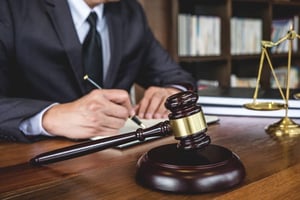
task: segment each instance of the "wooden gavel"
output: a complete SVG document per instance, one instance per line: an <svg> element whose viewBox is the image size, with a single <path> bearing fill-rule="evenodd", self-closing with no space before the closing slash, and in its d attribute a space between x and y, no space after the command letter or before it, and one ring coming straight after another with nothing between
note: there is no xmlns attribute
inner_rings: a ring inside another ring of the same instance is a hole
<svg viewBox="0 0 300 200"><path fill-rule="evenodd" d="M198 96L195 92L187 91L170 96L166 101L164 106L172 112L169 115L169 120L164 121L145 129L140 128L133 132L91 141L84 142L74 145L39 154L30 160L30 164L36 166L48 164L57 162L82 156L116 146L138 140L143 142L145 138L156 137L161 137L173 134L176 140L180 141L176 147L185 150L198 149L210 144L210 138L205 133L207 130L207 125L201 107L197 102Z"/></svg>

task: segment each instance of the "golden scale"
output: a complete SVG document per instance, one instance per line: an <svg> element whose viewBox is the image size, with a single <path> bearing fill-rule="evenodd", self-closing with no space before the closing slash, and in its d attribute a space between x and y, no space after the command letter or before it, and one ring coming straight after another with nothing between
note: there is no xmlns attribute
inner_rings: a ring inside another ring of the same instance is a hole
<svg viewBox="0 0 300 200"><path fill-rule="evenodd" d="M288 117L289 102L290 90L290 73L291 63L292 47L292 43L294 39L300 38L300 36L294 31L292 27L291 27L287 34L276 42L268 41L261 41L262 49L256 86L255 91L253 97L253 102L244 105L245 108L253 110L262 111L271 111L285 109L285 115L282 119L277 122L266 127L266 132L272 136L279 137L292 137L300 135L300 125L296 123ZM284 103L268 102L258 102L257 99L262 70L264 63L266 57L267 60L276 84L281 96ZM284 42L289 42L288 51L287 75L286 80L286 90L285 95L282 88L274 71L274 67L273 66L269 55L267 49L280 45L280 44ZM300 99L300 92L294 95L294 99Z"/></svg>

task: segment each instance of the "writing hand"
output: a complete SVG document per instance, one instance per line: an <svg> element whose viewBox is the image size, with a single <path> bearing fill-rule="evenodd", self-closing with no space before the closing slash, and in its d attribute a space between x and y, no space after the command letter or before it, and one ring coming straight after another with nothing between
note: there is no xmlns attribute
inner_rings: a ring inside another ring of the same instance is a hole
<svg viewBox="0 0 300 200"><path fill-rule="evenodd" d="M101 135L112 135L117 134L120 128L124 126L125 122L128 118L128 116L132 116L135 114L131 104L129 96L127 92L123 90L118 90L114 89L110 90L102 89L103 90L95 89L85 96L73 102L55 105L46 112L43 117L42 124L45 130L50 133L57 136L62 136L75 139L81 139Z"/></svg>

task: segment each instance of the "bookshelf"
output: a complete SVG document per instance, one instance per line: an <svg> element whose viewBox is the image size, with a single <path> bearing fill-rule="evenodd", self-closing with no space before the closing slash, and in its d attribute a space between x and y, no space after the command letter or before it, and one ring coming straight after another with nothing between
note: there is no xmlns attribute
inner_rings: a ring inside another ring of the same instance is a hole
<svg viewBox="0 0 300 200"><path fill-rule="evenodd" d="M271 40L272 30L272 24L274 20L288 19L300 16L300 1L284 0L188 0L160 0L144 1L140 0L145 9L151 26L155 34L166 49L170 52L174 59L180 63L185 69L194 75L196 79L217 80L220 87L230 87L230 77L233 73L236 77L247 78L256 77L259 65L260 53L256 51L236 52L232 53L232 46L237 44L232 44L232 38L235 38L236 42L239 43L250 41L247 37L252 34L249 32L241 38L233 34L232 19L244 19L255 20L261 23L260 37L264 40ZM181 15L194 16L213 16L220 18L220 35L219 54L208 55L182 54L178 52L181 47L178 39L181 33L178 29L181 25L178 20ZM270 55L275 68L283 66L287 64L287 54L284 52L275 52ZM271 75L267 63L262 73L261 84L262 88L269 88ZM293 53L292 62L292 66L300 66L300 50L298 42ZM299 19L294 24L295 28L299 27ZM158 20L156 16L161 16ZM252 31L252 28L247 29Z"/></svg>

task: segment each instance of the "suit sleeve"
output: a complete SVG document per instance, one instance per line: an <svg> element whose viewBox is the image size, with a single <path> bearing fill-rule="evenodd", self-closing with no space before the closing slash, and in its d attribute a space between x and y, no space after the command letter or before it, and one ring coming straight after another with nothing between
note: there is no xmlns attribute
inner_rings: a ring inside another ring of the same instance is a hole
<svg viewBox="0 0 300 200"><path fill-rule="evenodd" d="M0 140L16 141L27 142L35 141L41 139L38 137L27 137L19 130L19 126L21 122L25 119L34 115L39 112L44 108L51 104L51 102L42 101L36 100L13 97L13 94L11 94L12 85L16 84L18 83L12 83L9 77L13 76L12 70L10 70L16 63L14 56L14 45L13 41L14 31L11 14L7 0L1 0L0 3Z"/></svg>

